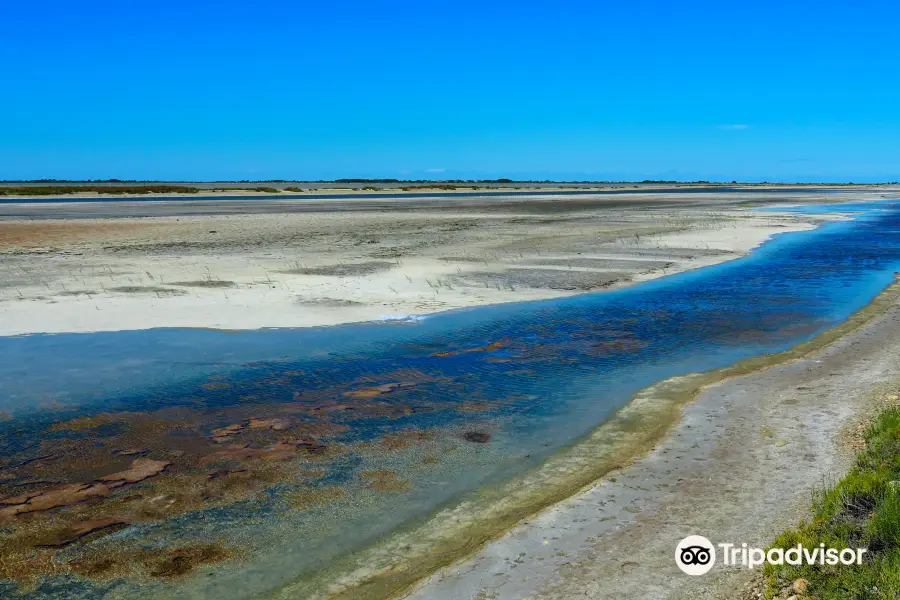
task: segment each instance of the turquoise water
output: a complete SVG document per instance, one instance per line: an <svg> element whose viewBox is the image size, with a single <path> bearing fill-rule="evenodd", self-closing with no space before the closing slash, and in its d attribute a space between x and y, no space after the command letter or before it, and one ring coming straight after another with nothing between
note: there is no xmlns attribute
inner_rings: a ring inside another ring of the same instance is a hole
<svg viewBox="0 0 900 600"><path fill-rule="evenodd" d="M789 348L846 319L891 283L900 267L900 203L854 205L856 220L832 223L814 231L780 235L745 258L619 290L556 300L494 306L437 314L414 322L246 332L170 329L111 333L40 335L0 339L0 469L0 499L88 481L126 469L136 457L169 463L164 472L112 491L109 496L19 515L0 527L0 551L19 552L38 575L9 574L17 580L0 584L4 597L251 597L327 565L335 557L373 541L490 482L520 474L595 428L639 389L673 375L722 367L747 357ZM122 521L72 542L67 527L99 517ZM176 548L187 557L170 570L151 554ZM54 545L34 543L33 529L57 532ZM39 567L39 559L51 553L61 566Z"/></svg>

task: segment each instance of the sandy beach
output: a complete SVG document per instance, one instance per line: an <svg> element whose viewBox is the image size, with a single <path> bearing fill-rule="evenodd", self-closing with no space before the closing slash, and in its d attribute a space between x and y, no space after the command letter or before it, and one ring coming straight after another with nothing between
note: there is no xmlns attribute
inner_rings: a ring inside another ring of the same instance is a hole
<svg viewBox="0 0 900 600"><path fill-rule="evenodd" d="M171 327L243 329L316 326L375 320L405 319L434 312L488 304L544 299L619 287L740 257L775 234L815 227L823 218L749 210L748 204L881 198L882 189L825 196L813 189L807 194L752 193L727 195L695 194L560 198L547 197L414 199L371 202L363 200L311 202L268 200L241 201L113 202L10 204L0 205L0 247L4 272L0 288L0 335L101 331Z"/></svg>

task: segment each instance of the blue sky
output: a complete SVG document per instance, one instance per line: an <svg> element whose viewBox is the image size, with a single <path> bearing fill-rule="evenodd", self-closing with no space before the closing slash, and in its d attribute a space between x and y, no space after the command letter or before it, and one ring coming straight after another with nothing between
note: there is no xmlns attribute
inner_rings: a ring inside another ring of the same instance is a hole
<svg viewBox="0 0 900 600"><path fill-rule="evenodd" d="M513 1L317 2L147 0L3 0L0 4L0 178L231 179L373 177L419 178L664 179L847 181L900 180L900 49L891 29L900 19L900 3L893 1L766 0L727 2L717 0L550 2Z"/></svg>

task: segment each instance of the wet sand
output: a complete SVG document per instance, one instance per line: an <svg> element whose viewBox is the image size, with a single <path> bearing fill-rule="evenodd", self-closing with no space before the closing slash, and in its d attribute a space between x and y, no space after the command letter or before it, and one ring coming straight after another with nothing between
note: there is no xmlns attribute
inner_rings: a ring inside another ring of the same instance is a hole
<svg viewBox="0 0 900 600"><path fill-rule="evenodd" d="M282 200L52 203L0 205L0 253L3 257L0 291L0 335L179 327L242 329L314 326L397 318L480 305L551 298L622 286L739 257L777 233L812 228L825 218L747 210L749 205L883 198L885 190L858 190L829 194L813 189L807 193L653 194L564 198L539 196L319 201Z"/></svg>

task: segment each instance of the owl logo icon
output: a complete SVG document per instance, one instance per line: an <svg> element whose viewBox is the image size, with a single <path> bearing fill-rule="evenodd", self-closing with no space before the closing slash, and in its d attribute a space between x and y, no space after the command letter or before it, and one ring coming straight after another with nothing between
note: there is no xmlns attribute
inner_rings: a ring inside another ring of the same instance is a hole
<svg viewBox="0 0 900 600"><path fill-rule="evenodd" d="M691 535L680 541L676 548L675 557L677 566L686 574L695 576L707 573L713 566L715 562L715 547L708 539L702 536L695 535Z"/></svg>

